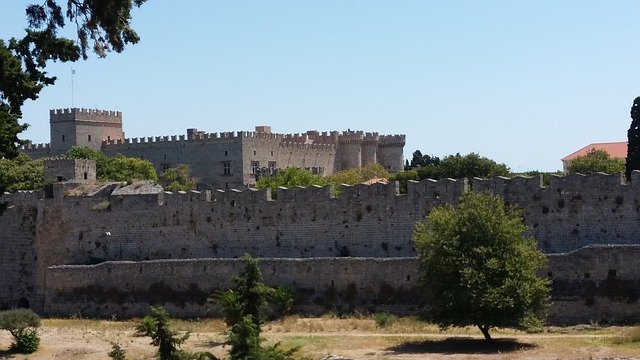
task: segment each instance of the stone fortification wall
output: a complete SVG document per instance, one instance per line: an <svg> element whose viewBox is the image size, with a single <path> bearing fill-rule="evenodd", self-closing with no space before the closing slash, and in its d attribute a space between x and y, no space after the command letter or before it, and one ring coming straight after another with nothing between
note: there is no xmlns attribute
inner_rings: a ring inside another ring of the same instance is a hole
<svg viewBox="0 0 640 360"><path fill-rule="evenodd" d="M25 305L25 300L29 306L39 304L41 311L42 299L35 299L38 256L36 250L36 234L39 199L43 196L38 192L20 192L12 194L5 194L1 200L9 202L9 208L0 217L0 310L17 305Z"/></svg>
<svg viewBox="0 0 640 360"><path fill-rule="evenodd" d="M105 261L137 261L166 259L234 258L246 253L270 258L355 257L389 258L415 256L411 239L414 224L425 217L433 207L442 204L455 204L466 188L499 193L510 203L523 207L525 220L545 253L567 252L591 244L639 244L637 236L640 231L640 198L638 173L634 173L632 184L621 184L619 176L604 175L584 176L575 175L552 179L549 186L542 187L539 179L524 178L481 180L451 180L411 182L407 185L407 194L398 194L397 184L344 186L340 198L332 198L328 188L309 188L279 189L277 199L272 200L267 190L228 191L179 193L173 194L154 189L140 193L140 189L133 186L111 192L99 191L92 196L64 196L57 194L51 198L36 200L34 196L23 199L17 194L7 198L15 204L0 219L8 230L0 232L0 244L8 249L32 241L36 257L34 274L26 275L27 283L35 281L34 292L39 299L43 296L46 268L53 265L95 263ZM15 281L0 279L0 286L15 286ZM3 263L15 262L12 257Z"/></svg>
<svg viewBox="0 0 640 360"><path fill-rule="evenodd" d="M55 266L47 270L47 282L48 286L45 306L47 314L67 316L75 313L84 316L106 316L115 315L121 317L139 316L146 313L150 304L165 305L173 315L185 317L201 317L210 310L205 300L217 291L231 287L230 279L245 266L240 259L199 259L194 260L163 260L140 262L110 262L87 266ZM279 284L295 286L299 295L298 310L316 314L335 309L347 310L362 309L394 309L407 312L401 305L415 302L415 296L398 297L402 293L411 293L410 285L416 264L413 259L315 258L311 259L262 259L260 264L266 283L273 285Z"/></svg>
<svg viewBox="0 0 640 360"><path fill-rule="evenodd" d="M54 156L54 154L49 143L45 144L40 143L38 144L27 144L20 147L20 151L28 155L33 159L37 159L45 157L49 157Z"/></svg>
<svg viewBox="0 0 640 360"><path fill-rule="evenodd" d="M197 138L186 140L184 135L159 137L125 139L124 141L112 141L103 143L102 150L107 156L114 156L119 153L125 156L142 158L151 161L154 165L158 173L182 163L189 165L191 172L199 178L199 182L204 189L210 184L214 184L223 188L227 187L234 188L244 188L242 156L242 133L236 134L230 133L214 134L201 134ZM225 171L225 164L228 164L228 171Z"/></svg>
<svg viewBox="0 0 640 360"><path fill-rule="evenodd" d="M573 250L591 244L633 244L638 243L637 235L640 231L640 172L634 171L630 184L624 184L620 174L596 174L587 176L578 174L573 174L562 177L552 175L549 185L542 188L540 178L499 178L488 180L473 179L472 184L474 191L490 191L501 195L509 203L522 207L526 222L533 230L533 234L539 241L541 249L545 252L561 252Z"/></svg>
<svg viewBox="0 0 640 360"><path fill-rule="evenodd" d="M199 259L195 260L163 260L140 262L110 262L87 266L57 266L47 269L47 285L45 309L48 314L64 316L74 315L108 317L114 315L118 317L140 316L146 313L149 305L165 305L174 316L197 317L213 313L206 303L206 298L217 291L231 286L229 279L244 266L239 259ZM389 311L401 314L416 314L423 305L415 288L417 276L417 262L415 258L343 258L275 259L261 259L260 265L266 282L271 285L292 285L297 289L298 297L295 307L297 311L317 314L329 311L355 311L366 312ZM542 273L552 279L552 304L547 321L551 324L605 323L630 323L640 321L638 295L640 291L640 265L636 260L640 252L640 246L591 246L573 252L549 255L549 265Z"/></svg>

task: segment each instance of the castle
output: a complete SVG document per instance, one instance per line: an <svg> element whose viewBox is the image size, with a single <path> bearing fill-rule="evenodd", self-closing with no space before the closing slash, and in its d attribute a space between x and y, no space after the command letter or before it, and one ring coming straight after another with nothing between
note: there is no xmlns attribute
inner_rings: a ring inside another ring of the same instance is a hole
<svg viewBox="0 0 640 360"><path fill-rule="evenodd" d="M552 324L640 322L640 239L640 172L634 172L630 183L623 182L620 175L604 175L552 177L545 187L540 178L469 179L409 182L406 194L399 194L398 183L343 186L338 197L333 197L328 187L279 189L275 200L267 189L165 192L160 186L144 182L125 184L92 182L91 163L78 161L46 163L48 177L64 179L75 178L74 182L59 182L45 192L19 192L1 197L10 205L0 219L0 308L23 305L47 315L68 316L128 317L144 315L150 305L164 305L174 316L199 317L210 313L205 299L216 291L230 286L229 280L243 265L238 258L246 252L262 258L260 265L267 283L293 285L299 295L295 306L298 311L315 314L325 311L389 311L402 314L415 314L423 304L414 289L418 268L411 238L414 225L440 204L456 204L461 194L470 189L500 194L508 203L522 207L525 221L550 263L540 274L552 280L552 304L547 321Z"/></svg>
<svg viewBox="0 0 640 360"><path fill-rule="evenodd" d="M257 174L293 166L307 169L314 173L328 175L338 171L374 163L379 163L391 173L402 171L404 163L403 149L405 144L405 135L382 135L363 131L327 132L310 131L300 134L272 134L270 126L257 126L253 132L242 132L209 133L195 129L187 129L187 135L162 136L142 138L125 138L122 128L122 112L72 108L66 109L50 110L50 144L26 145L21 150L34 158L58 156L74 146L87 146L111 156L118 154L145 159L153 163L158 173L181 163L189 165L193 175L199 179L198 189L244 189L255 184Z"/></svg>

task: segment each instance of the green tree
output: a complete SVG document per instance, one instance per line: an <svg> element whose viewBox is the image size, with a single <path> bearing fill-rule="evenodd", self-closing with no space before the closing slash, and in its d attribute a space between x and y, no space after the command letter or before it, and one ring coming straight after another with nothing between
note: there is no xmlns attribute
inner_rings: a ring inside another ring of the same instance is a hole
<svg viewBox="0 0 640 360"><path fill-rule="evenodd" d="M609 173L609 174L625 172L625 160L618 158L611 158L609 154L604 150L600 150L592 149L585 155L577 157L570 161L567 167L567 171L570 173L575 173L588 174L600 172Z"/></svg>
<svg viewBox="0 0 640 360"><path fill-rule="evenodd" d="M268 301L274 294L274 289L264 284L262 274L257 260L246 253L242 258L245 266L238 276L233 278L234 288L217 293L210 300L222 307L227 325L231 325L231 330L229 334L229 344L231 345L230 360L285 360L292 359L291 355L299 349L295 348L287 351L278 350L278 344L271 346L262 346L262 339L260 338L261 326L264 320L264 311Z"/></svg>
<svg viewBox="0 0 640 360"><path fill-rule="evenodd" d="M154 319L155 330L151 336L152 340L151 344L158 347L159 360L174 360L178 351L180 345L188 338L189 334L188 332L179 337L177 332L170 329L170 319L168 313L161 307L152 307L150 309L150 317Z"/></svg>
<svg viewBox="0 0 640 360"><path fill-rule="evenodd" d="M113 157L108 157L98 150L94 150L88 147L73 147L66 152L64 157L68 159L92 159L96 161L96 175L99 180L108 181L119 181L148 180L157 181L158 177L153 164L147 160L135 158L126 157L120 154Z"/></svg>
<svg viewBox="0 0 640 360"><path fill-rule="evenodd" d="M399 187L400 193L405 194L407 193L407 184L409 180L417 181L420 179L418 175L418 171L414 169L410 170L407 170L396 173L391 178L392 181L399 181Z"/></svg>
<svg viewBox="0 0 640 360"><path fill-rule="evenodd" d="M416 150L412 155L412 159L409 166L410 168L423 167L431 165L437 165L440 163L440 159L435 156L423 155L420 150Z"/></svg>
<svg viewBox="0 0 640 360"><path fill-rule="evenodd" d="M4 330L9 331L12 336L14 341L11 348L17 352L28 353L32 353L36 351L39 345L40 340L37 334L37 329L40 325L40 317L32 311L27 309L13 309L15 310L0 311L0 330Z"/></svg>
<svg viewBox="0 0 640 360"><path fill-rule="evenodd" d="M28 126L20 123L22 107L27 99L35 100L44 87L55 83L56 77L48 75L45 69L50 61L72 62L87 58L87 50L91 47L98 56L103 57L111 50L118 52L122 52L126 44L136 44L140 38L131 27L131 9L135 6L140 7L146 0L72 0L62 1L48 0L41 4L27 5L26 12L28 25L22 38L0 39L0 158L13 158L18 155L17 150L18 146L24 143L18 136ZM77 41L60 36L60 32L65 26L67 21L76 26Z"/></svg>
<svg viewBox="0 0 640 360"><path fill-rule="evenodd" d="M634 101L630 112L632 121L629 129L627 133L628 139L628 146L626 162L625 173L627 179L631 179L631 172L634 170L640 170L640 97L636 97Z"/></svg>
<svg viewBox="0 0 640 360"><path fill-rule="evenodd" d="M42 159L33 160L27 154L20 154L15 159L0 159L0 187L9 192L14 192L20 190L29 190L40 189L44 187L44 168Z"/></svg>
<svg viewBox="0 0 640 360"><path fill-rule="evenodd" d="M162 172L160 176L160 183L164 186L165 190L173 192L182 191L188 191L196 188L198 180L197 178L191 176L191 174L189 166L185 164L180 164L175 167L170 168Z"/></svg>
<svg viewBox="0 0 640 360"><path fill-rule="evenodd" d="M480 177L478 178L490 178L500 176L510 176L510 169L504 164L498 164L493 160L479 155L474 152L464 156L459 154L446 156L438 163L425 166L418 169L418 174L420 179L435 179L452 178L454 179Z"/></svg>
<svg viewBox="0 0 640 360"><path fill-rule="evenodd" d="M272 193L272 198L276 196L278 187L284 187L289 188L297 186L310 186L314 185L323 186L329 183L327 179L317 175L313 174L306 170L299 168L289 167L272 176L264 176L259 179L256 184L256 188L261 189L266 188L270 188Z"/></svg>
<svg viewBox="0 0 640 360"><path fill-rule="evenodd" d="M475 325L481 330L487 341L491 340L489 330L493 327L525 327L540 324L549 299L549 280L537 276L537 271L545 265L547 259L537 248L535 239L526 235L528 230L522 220L521 213L516 209L506 206L498 195L469 192L462 196L457 207L447 206L438 207L431 211L426 221L418 223L414 232L414 242L419 258L419 282L427 308L427 318L442 327Z"/></svg>

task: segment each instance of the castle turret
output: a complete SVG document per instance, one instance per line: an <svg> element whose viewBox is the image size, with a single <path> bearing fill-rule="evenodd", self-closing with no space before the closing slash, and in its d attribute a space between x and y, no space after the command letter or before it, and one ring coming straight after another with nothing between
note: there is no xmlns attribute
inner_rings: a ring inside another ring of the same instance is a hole
<svg viewBox="0 0 640 360"><path fill-rule="evenodd" d="M378 161L377 158L377 154L379 138L378 133L366 133L362 145L362 152L361 161L362 159L361 165L364 166L370 164L374 164Z"/></svg>
<svg viewBox="0 0 640 360"><path fill-rule="evenodd" d="M50 110L50 120L51 146L53 154L59 154L64 152L74 146L87 146L96 150L101 150L102 140L113 140L115 141L124 139L124 134L122 130L122 112L100 110L94 109L69 108L65 109Z"/></svg>
<svg viewBox="0 0 640 360"><path fill-rule="evenodd" d="M377 161L388 171L392 173L402 171L404 166L404 160L403 149L406 141L405 139L405 135L387 135L383 136L380 136L380 140L378 146Z"/></svg>
<svg viewBox="0 0 640 360"><path fill-rule="evenodd" d="M338 139L338 147L336 159L337 167L337 171L353 168L358 168L362 166L362 147L364 140L364 133L361 131L346 131Z"/></svg>

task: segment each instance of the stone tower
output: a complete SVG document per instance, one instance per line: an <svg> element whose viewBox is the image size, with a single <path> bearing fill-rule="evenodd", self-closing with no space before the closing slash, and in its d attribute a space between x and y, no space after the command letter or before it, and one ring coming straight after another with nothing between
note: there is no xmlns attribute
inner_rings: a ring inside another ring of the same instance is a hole
<svg viewBox="0 0 640 360"><path fill-rule="evenodd" d="M51 150L54 155L60 154L74 146L87 146L95 150L101 150L102 140L120 140L124 139L124 134L122 130L122 112L88 109L72 108L70 109L64 109L50 110L50 120Z"/></svg>
<svg viewBox="0 0 640 360"><path fill-rule="evenodd" d="M406 142L406 135L384 135L379 138L377 157L377 162L383 165L388 172L395 173L404 170L404 160L403 149Z"/></svg>

